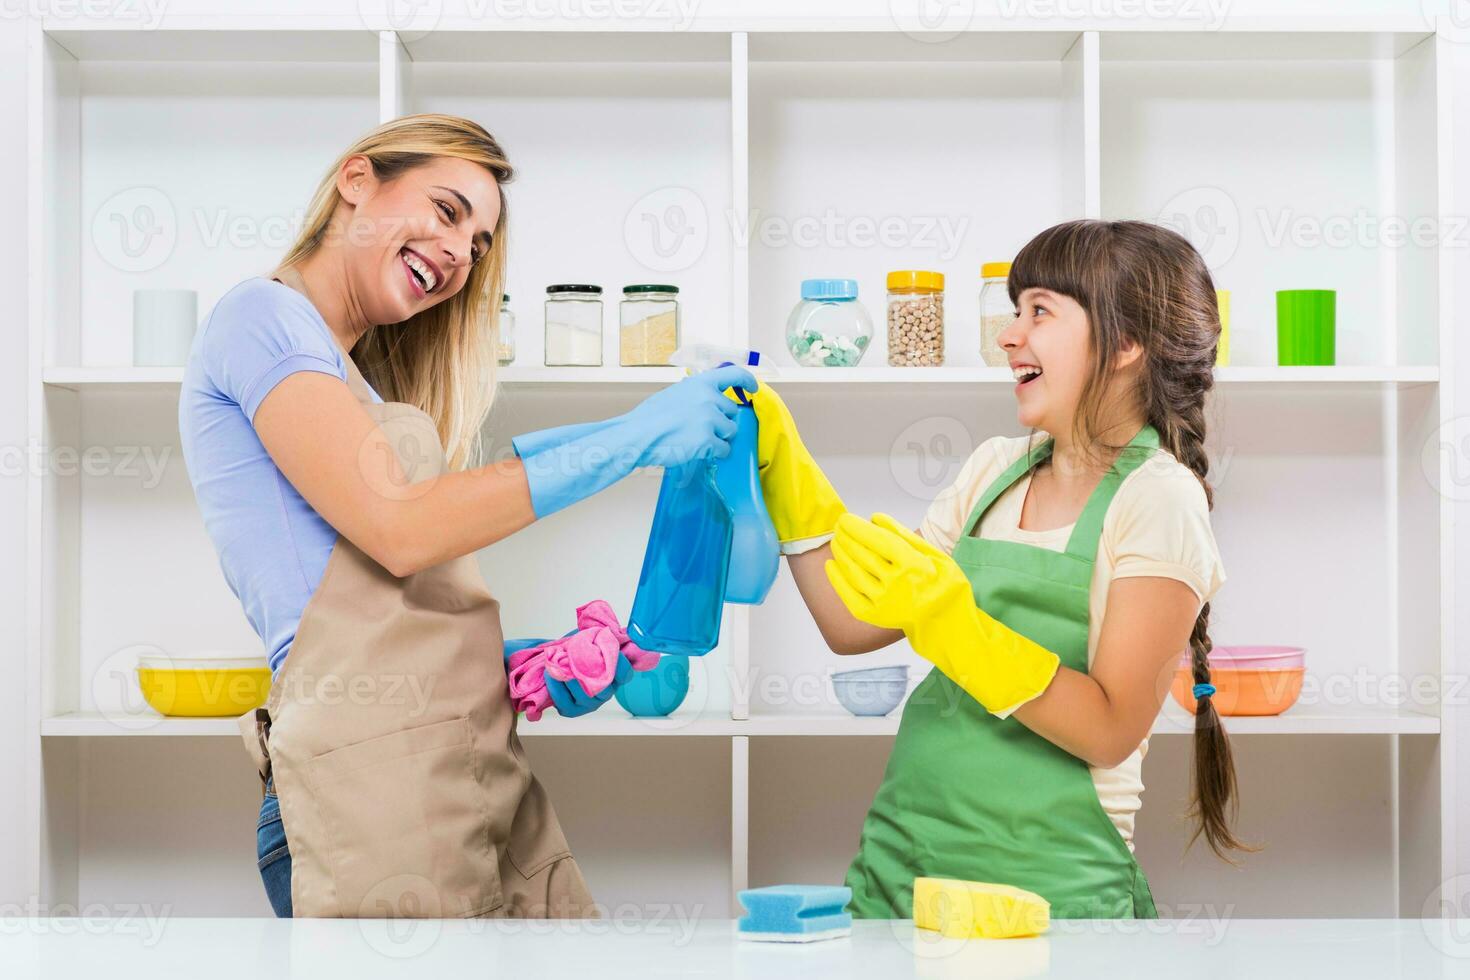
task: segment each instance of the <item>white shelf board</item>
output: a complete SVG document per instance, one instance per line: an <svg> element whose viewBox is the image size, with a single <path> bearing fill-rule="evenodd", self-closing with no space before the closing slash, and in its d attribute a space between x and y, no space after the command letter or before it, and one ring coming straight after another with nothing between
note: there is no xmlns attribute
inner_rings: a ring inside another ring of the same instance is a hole
<svg viewBox="0 0 1470 980"><path fill-rule="evenodd" d="M589 736L594 737L822 737L893 736L898 729L900 712L877 718L859 718L836 712L783 715L755 715L747 720L734 720L725 716L676 713L668 718L634 718L610 706L587 718L564 719L549 711L539 722L519 721L518 732L523 737ZM1277 717L1237 717L1224 719L1229 735L1433 735L1441 731L1438 717L1409 711L1365 708L1326 708L1298 706ZM191 736L239 736L235 718L166 718L149 715L109 716L94 712L75 712L44 719L41 733L44 737ZM1191 735L1194 720L1169 700L1153 728L1153 735Z"/></svg>
<svg viewBox="0 0 1470 980"><path fill-rule="evenodd" d="M523 63L642 63L727 62L730 56L729 32L676 31L470 31L432 30L415 37L411 31L403 43L413 63L456 62Z"/></svg>
<svg viewBox="0 0 1470 980"><path fill-rule="evenodd" d="M126 30L122 29L100 30L48 29L47 34L80 61L135 61L158 62L200 61L295 62L345 62L376 63L379 56L377 34L362 30Z"/></svg>
<svg viewBox="0 0 1470 980"><path fill-rule="evenodd" d="M900 32L855 31L823 33L818 44L808 32L773 32L751 33L749 43L749 57L752 62L919 62L930 63L942 61L977 62L1060 61L1078 40L1081 31L1065 29L1044 31L982 31L961 33L938 43Z"/></svg>
<svg viewBox="0 0 1470 980"><path fill-rule="evenodd" d="M1014 383L1008 368L980 367L899 368L883 366L847 368L814 368L780 367L759 370L763 376L784 387L815 385L985 385L1008 386ZM1235 366L1216 369L1216 381L1222 385L1334 386L1355 385L1414 385L1439 383L1439 368L1432 366L1338 366L1314 367ZM499 384L519 388L585 386L660 385L676 381L683 376L682 369L606 366L594 368L523 366L512 365L499 370ZM46 386L78 390L104 390L178 387L184 374L182 367L135 367L122 365L98 367L53 367L45 369L43 379Z"/></svg>
<svg viewBox="0 0 1470 980"><path fill-rule="evenodd" d="M719 715L702 716L677 712L666 718L635 718L610 705L590 717L574 719L560 718L553 710L534 723L521 718L517 731L522 737L589 736L715 736L724 737L737 733L737 726L744 724ZM110 716L99 712L72 712L43 719L41 734L45 737L150 737L239 736L236 718L185 718L139 715Z"/></svg>
<svg viewBox="0 0 1470 980"><path fill-rule="evenodd" d="M1434 34L1422 20L1418 23L1384 25L1386 29L1360 29L1292 31L1266 28L1258 30L1148 31L1102 31L1101 57L1104 62L1121 61L1275 60L1302 61L1395 59Z"/></svg>

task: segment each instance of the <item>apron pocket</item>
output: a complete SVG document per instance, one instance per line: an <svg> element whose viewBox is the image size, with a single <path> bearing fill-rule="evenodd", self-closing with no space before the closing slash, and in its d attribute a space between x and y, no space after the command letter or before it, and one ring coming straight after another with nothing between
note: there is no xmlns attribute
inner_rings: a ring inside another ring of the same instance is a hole
<svg viewBox="0 0 1470 980"><path fill-rule="evenodd" d="M570 848L544 789L533 775L517 810L506 846L508 858L523 878L530 879L550 865L571 855Z"/></svg>
<svg viewBox="0 0 1470 980"><path fill-rule="evenodd" d="M496 853L491 842L491 822L484 791L475 776L469 719L459 717L353 743L314 757L310 764L310 785L325 829L322 850L336 886L340 914L349 917L445 917L483 915L503 904Z"/></svg>

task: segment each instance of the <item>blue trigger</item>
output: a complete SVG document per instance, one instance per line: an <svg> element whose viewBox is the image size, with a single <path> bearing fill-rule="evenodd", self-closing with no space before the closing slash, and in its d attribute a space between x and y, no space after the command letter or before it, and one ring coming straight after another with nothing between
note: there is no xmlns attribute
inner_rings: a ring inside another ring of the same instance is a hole
<svg viewBox="0 0 1470 980"><path fill-rule="evenodd" d="M740 404L745 405L750 404L746 391L742 388L736 387L734 389L736 397ZM726 360L717 365L716 367L733 366L733 362Z"/></svg>

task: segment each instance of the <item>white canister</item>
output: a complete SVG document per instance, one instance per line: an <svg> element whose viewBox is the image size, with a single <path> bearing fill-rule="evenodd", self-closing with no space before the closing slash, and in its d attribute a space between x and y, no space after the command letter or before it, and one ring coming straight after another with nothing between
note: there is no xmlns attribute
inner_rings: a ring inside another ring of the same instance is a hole
<svg viewBox="0 0 1470 980"><path fill-rule="evenodd" d="M133 362L135 366L182 366L187 362L197 324L197 293L192 290L175 289L171 290L135 290L133 300Z"/></svg>

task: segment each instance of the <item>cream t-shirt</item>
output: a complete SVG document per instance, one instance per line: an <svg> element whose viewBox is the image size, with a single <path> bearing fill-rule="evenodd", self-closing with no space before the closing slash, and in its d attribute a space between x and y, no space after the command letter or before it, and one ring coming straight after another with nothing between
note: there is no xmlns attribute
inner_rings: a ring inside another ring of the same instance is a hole
<svg viewBox="0 0 1470 980"><path fill-rule="evenodd" d="M1192 472L1162 448L1127 476L1118 489L1105 515L1090 590L1088 664L1094 661L1111 581L1123 577L1168 577L1184 582L1199 596L1201 605L1212 598L1226 579L1213 533L1204 489ZM984 442L965 463L956 481L931 504L919 529L922 537L951 553L977 502L987 488L1032 445L1037 447L1049 437L1039 432L1031 437L995 437ZM1141 805L1141 769L1148 745L1147 737L1125 761L1112 769L1090 768L1100 802L1131 851L1136 814ZM1028 473L999 496L982 518L977 532L981 538L1013 541L1061 552L1065 549L1073 525L1038 532L1019 528L1022 508L1031 478Z"/></svg>

